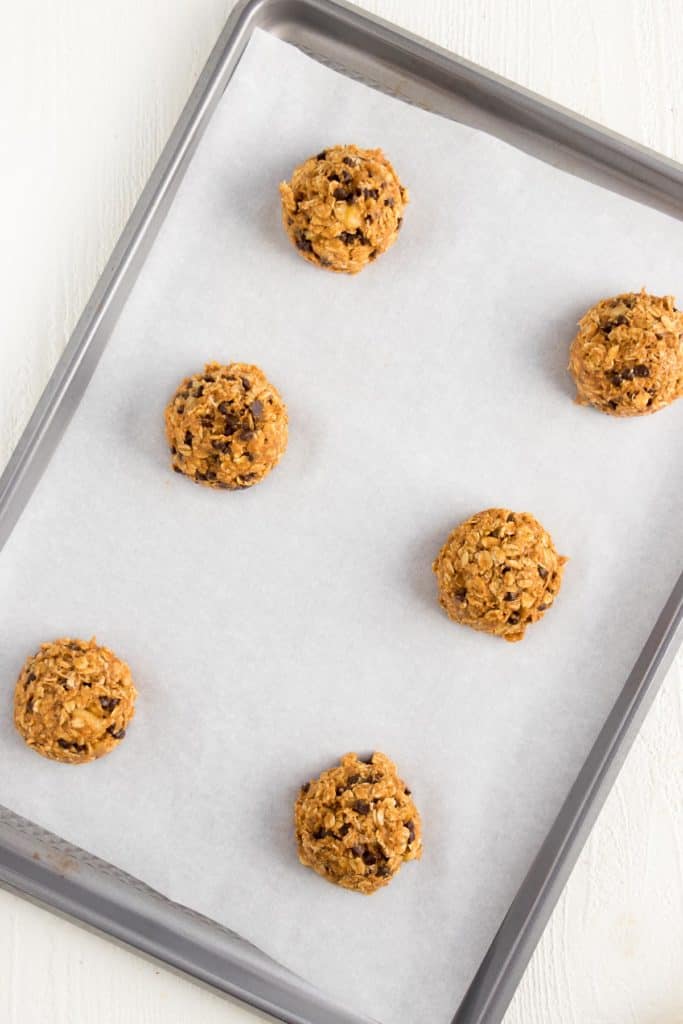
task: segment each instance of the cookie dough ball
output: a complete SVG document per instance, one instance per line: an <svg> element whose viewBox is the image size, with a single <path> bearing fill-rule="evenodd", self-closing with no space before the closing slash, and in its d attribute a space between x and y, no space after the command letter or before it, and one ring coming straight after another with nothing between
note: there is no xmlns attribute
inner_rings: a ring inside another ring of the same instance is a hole
<svg viewBox="0 0 683 1024"><path fill-rule="evenodd" d="M368 150L349 145L332 147L307 160L295 170L289 183L283 182L280 186L284 226L291 240L304 258L310 262L337 272L356 273L392 245L401 226L408 195L391 164L380 149Z"/></svg>
<svg viewBox="0 0 683 1024"><path fill-rule="evenodd" d="M437 577L440 603L452 620L514 642L522 639L528 625L540 619L553 602L560 588L566 558L558 554L550 536L532 515L503 509L490 509L478 513L459 525L450 535L433 564L433 569Z"/></svg>
<svg viewBox="0 0 683 1024"><path fill-rule="evenodd" d="M171 452L173 469L206 486L232 490L245 489L261 481L279 461L286 449L288 436L288 421L286 407L278 392L258 367L237 362L226 366L210 362L203 373L186 378L178 388L165 413L166 433Z"/></svg>
<svg viewBox="0 0 683 1024"><path fill-rule="evenodd" d="M644 290L639 293L626 293L600 302L589 310L580 321L579 330L571 345L569 368L576 382L578 404L592 405L601 411L614 416L634 416L656 412L683 395L683 313L676 311L673 296L659 297L647 294Z"/></svg>
<svg viewBox="0 0 683 1024"><path fill-rule="evenodd" d="M302 787L295 806L295 827L300 861L327 880L348 889L369 894L388 884L404 862L419 858L422 852L421 821L409 790L398 776L394 763L384 754L375 752L369 762L361 761L353 752L342 757L339 766L323 772L320 776Z"/></svg>
<svg viewBox="0 0 683 1024"><path fill-rule="evenodd" d="M47 758L73 764L89 762L114 750L123 738L134 713L136 692L128 665L107 648L96 644L94 639L88 641L65 638L42 644L38 652L27 659L16 683L14 702L14 719L16 728L29 746Z"/></svg>

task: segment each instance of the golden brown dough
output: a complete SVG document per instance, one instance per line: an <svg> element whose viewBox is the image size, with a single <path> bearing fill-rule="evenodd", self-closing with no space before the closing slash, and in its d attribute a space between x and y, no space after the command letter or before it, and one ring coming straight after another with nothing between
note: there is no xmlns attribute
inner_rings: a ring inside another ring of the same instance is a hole
<svg viewBox="0 0 683 1024"><path fill-rule="evenodd" d="M540 619L553 602L560 588L566 558L558 554L550 536L532 515L494 508L480 512L459 525L450 535L433 564L433 569L437 577L440 603L452 620L514 642L522 639L528 625Z"/></svg>
<svg viewBox="0 0 683 1024"><path fill-rule="evenodd" d="M376 752L369 763L358 759L356 754L350 753L341 758L340 765L327 771L302 787L295 808L295 827L300 861L327 880L348 889L369 894L388 884L404 862L419 858L422 852L421 821L409 790L398 776L394 763L384 754Z"/></svg>
<svg viewBox="0 0 683 1024"><path fill-rule="evenodd" d="M226 364L208 363L203 372L187 378L181 383L165 411L166 435L171 451L173 469L206 486L233 490L244 489L261 481L279 461L286 449L288 437L288 421L286 407L278 392L258 367L241 363Z"/></svg>
<svg viewBox="0 0 683 1024"><path fill-rule="evenodd" d="M310 262L337 272L356 273L389 248L397 238L408 199L408 192L401 184L393 167L380 149L367 150L351 145L337 145L321 152L296 168L289 183L280 184L283 223L289 237L303 257Z"/></svg>
<svg viewBox="0 0 683 1024"><path fill-rule="evenodd" d="M626 293L600 302L587 311L579 324L579 330L571 345L569 368L576 382L578 403L592 406L612 416L634 416L656 412L683 395L683 313L676 310L673 296L658 297L642 291L638 293Z"/></svg>
<svg viewBox="0 0 683 1024"><path fill-rule="evenodd" d="M16 683L14 703L15 726L28 745L47 758L73 764L89 762L108 753L117 747L134 715L136 694L128 665L107 648L91 641L64 638L42 644L38 652L27 659Z"/></svg>

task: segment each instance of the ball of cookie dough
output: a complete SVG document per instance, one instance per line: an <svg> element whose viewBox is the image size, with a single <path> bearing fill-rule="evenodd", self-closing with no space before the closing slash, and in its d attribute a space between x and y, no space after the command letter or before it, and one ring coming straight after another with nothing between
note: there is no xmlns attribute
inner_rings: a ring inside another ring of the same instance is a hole
<svg viewBox="0 0 683 1024"><path fill-rule="evenodd" d="M409 790L398 776L394 763L384 754L375 752L369 762L362 761L353 753L345 754L338 766L323 772L318 778L302 786L295 807L295 827L300 861L327 880L348 889L369 894L388 884L404 862L419 858L422 852L421 821Z"/></svg>
<svg viewBox="0 0 683 1024"><path fill-rule="evenodd" d="M440 603L452 620L513 642L521 640L528 625L540 619L553 602L560 588L566 558L558 554L550 536L533 516L527 513L514 513L507 509L490 509L478 513L459 525L450 535L433 564L438 583Z"/></svg>
<svg viewBox="0 0 683 1024"><path fill-rule="evenodd" d="M579 330L571 345L569 368L577 387L576 401L580 404L594 406L601 411L614 416L634 416L656 412L683 395L683 313L676 310L673 296L659 297L647 294L644 290L639 293L626 293L600 302L587 311L579 323Z"/></svg>
<svg viewBox="0 0 683 1024"><path fill-rule="evenodd" d="M88 641L65 638L42 644L38 652L27 659L16 683L14 702L14 719L16 728L27 744L40 754L54 760L75 764L88 762L107 754L119 745L134 714L136 692L128 665L107 648L97 644L94 639Z"/></svg>
<svg viewBox="0 0 683 1024"><path fill-rule="evenodd" d="M278 392L258 367L241 363L226 364L208 363L204 372L187 378L181 383L165 411L166 433L171 452L173 469L206 486L232 490L245 489L261 481L279 461L286 449L288 436L288 421L286 407Z"/></svg>
<svg viewBox="0 0 683 1024"><path fill-rule="evenodd" d="M283 182L280 186L283 222L288 235L303 257L310 262L337 272L356 273L389 248L397 238L408 199L408 192L401 184L393 167L380 149L366 150L352 145L332 147L307 160L296 168L289 183Z"/></svg>

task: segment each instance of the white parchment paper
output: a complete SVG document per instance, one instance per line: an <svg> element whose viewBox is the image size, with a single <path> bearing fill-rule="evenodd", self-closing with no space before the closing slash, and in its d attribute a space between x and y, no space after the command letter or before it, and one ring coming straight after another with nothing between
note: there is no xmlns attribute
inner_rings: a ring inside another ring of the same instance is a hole
<svg viewBox="0 0 683 1024"><path fill-rule="evenodd" d="M252 41L203 140L97 371L56 455L0 558L0 674L5 692L0 730L0 802L236 930L349 1006L390 1024L449 1020L680 571L683 405L641 420L618 421L575 406L565 366L575 323L586 307L603 296L646 285L657 293L681 292L682 223L542 163L485 134L402 104L328 70L260 31ZM389 888L368 899L334 888L298 865L292 834L292 805L299 785L349 750L389 752L413 790L424 819L424 860L406 866ZM464 516L497 503L535 513L570 559L561 595L549 615L516 647L454 626L438 608L430 564L447 532ZM169 472L162 412L179 379L211 359L255 361L272 377L290 406L291 438L286 458L265 483L243 493L210 492ZM280 229L277 185L302 158L340 140L385 148L412 194L403 234L392 250L355 279L324 273L301 261ZM137 718L116 754L85 768L64 767L38 758L12 732L10 709L13 684L24 658L43 640L62 635L96 636L130 661L140 692Z"/></svg>

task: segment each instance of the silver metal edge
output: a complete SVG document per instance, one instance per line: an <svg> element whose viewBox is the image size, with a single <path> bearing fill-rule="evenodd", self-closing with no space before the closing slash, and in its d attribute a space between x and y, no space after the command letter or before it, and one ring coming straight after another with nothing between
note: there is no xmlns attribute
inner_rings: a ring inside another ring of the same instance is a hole
<svg viewBox="0 0 683 1024"><path fill-rule="evenodd" d="M682 166L440 48L338 0L243 0L230 17L89 301L4 473L0 478L0 548L4 544L50 458L96 366L120 310L173 197L192 152L255 27L284 29L287 24L301 22L322 34L350 32L354 47L364 46L375 59L418 79L427 73L431 84L462 96L681 204L683 193ZM130 905L130 885L103 897L100 872L84 884L82 867L77 878L66 878L48 863L35 862L7 827L0 846L0 883L77 919L290 1024L362 1024L363 1019L338 1008L298 979L254 951L262 966L244 962L244 950L253 948L220 927L152 893L160 906L140 908L139 886L134 907ZM595 743L456 1014L452 1024L498 1024L618 770L657 691L683 620L683 579L682 575ZM202 920L206 935L187 934L189 921ZM219 931L231 941L217 951Z"/></svg>
<svg viewBox="0 0 683 1024"><path fill-rule="evenodd" d="M0 808L2 843L0 849L0 885L103 933L225 994L289 1024L377 1024L342 1008L326 995L286 969L239 936L206 917L170 901L131 876L8 811Z"/></svg>
<svg viewBox="0 0 683 1024"><path fill-rule="evenodd" d="M683 574L679 579L627 681L612 709L485 956L451 1024L499 1024L601 809L676 652L676 641L683 641Z"/></svg>

